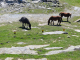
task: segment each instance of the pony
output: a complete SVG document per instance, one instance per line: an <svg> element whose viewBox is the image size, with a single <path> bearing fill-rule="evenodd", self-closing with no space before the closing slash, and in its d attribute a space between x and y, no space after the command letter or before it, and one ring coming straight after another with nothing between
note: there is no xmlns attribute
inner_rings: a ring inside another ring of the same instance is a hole
<svg viewBox="0 0 80 60"><path fill-rule="evenodd" d="M22 18L18 21L22 22L22 27L25 27L26 25L27 24L28 24L30 29L31 29L31 25L29 21L26 17L20 17ZM25 26L24 25L25 23Z"/></svg>
<svg viewBox="0 0 80 60"><path fill-rule="evenodd" d="M62 20L61 16L51 16L48 20L48 24L49 26L51 20L51 24L52 26L52 22L53 20L53 24L54 26L54 21L57 21L58 20L57 26L59 22L59 26Z"/></svg>
<svg viewBox="0 0 80 60"><path fill-rule="evenodd" d="M67 22L69 17L71 18L71 13L67 13L61 12L60 14L59 12L59 16L64 17L62 16L67 17Z"/></svg>

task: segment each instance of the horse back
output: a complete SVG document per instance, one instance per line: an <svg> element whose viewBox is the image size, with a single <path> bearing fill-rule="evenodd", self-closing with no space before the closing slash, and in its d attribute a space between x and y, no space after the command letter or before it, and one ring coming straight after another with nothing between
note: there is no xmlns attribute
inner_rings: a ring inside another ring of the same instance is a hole
<svg viewBox="0 0 80 60"><path fill-rule="evenodd" d="M68 17L72 14L69 13L61 12L60 15L63 16Z"/></svg>
<svg viewBox="0 0 80 60"><path fill-rule="evenodd" d="M23 23L25 23L30 24L29 20L25 17L23 17L19 20Z"/></svg>
<svg viewBox="0 0 80 60"><path fill-rule="evenodd" d="M62 17L60 16L52 16L51 15L50 20L58 20Z"/></svg>

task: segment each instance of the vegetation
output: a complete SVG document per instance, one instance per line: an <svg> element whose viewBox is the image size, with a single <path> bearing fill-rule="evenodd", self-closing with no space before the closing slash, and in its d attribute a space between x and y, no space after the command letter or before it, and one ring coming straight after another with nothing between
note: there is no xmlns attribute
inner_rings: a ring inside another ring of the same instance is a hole
<svg viewBox="0 0 80 60"><path fill-rule="evenodd" d="M23 31L23 30L21 27L20 29L21 23L17 22L14 22L10 24L11 23L1 23L6 25L5 26L1 26L0 29L0 48L5 47L9 48L13 46L17 47L21 47L19 46L23 47L29 45L39 45L50 44L49 48L50 47L63 47L63 49L65 49L72 45L75 46L80 44L79 41L80 43L80 37L73 36L71 35L75 35L79 36L80 34L77 32L73 30L78 29L80 29L79 26L80 26L79 23L75 22L77 23L74 23L75 20L80 18L80 17L76 16L78 17L71 18L69 22L62 22L61 26L47 26L49 25L42 26L38 26L39 23L37 22L31 22L32 26L32 27L36 27L35 26L39 28L32 28L32 29L27 31ZM18 59L19 58L27 59L30 58L36 58L34 59L43 58L47 58L49 60L70 60L68 59L75 60L80 60L79 54L80 52L79 50L77 50L73 52L60 53L58 54L48 56L44 55L40 55L43 54L44 54L49 51L53 51L51 50L46 50L42 48L38 49L34 49L39 52L38 53L39 55L22 54L0 54L0 59L4 59L3 60L8 57L14 57L14 60ZM42 28L45 32L56 31L63 31L63 29L65 26L65 31L69 33L67 34L60 34L46 35L42 35ZM28 44L21 44L23 45L16 44L19 42L24 42ZM14 34L13 30L16 30L16 34ZM68 29L67 27L74 28L72 29ZM76 27L72 26L74 25L78 26ZM66 21L66 19L62 19L65 21ZM70 38L67 37L70 36ZM43 41L41 40L42 38L43 40ZM57 42L54 42L55 41Z"/></svg>
<svg viewBox="0 0 80 60"><path fill-rule="evenodd" d="M67 3L67 5L74 6L79 6L80 8L80 0L60 0L61 3Z"/></svg>
<svg viewBox="0 0 80 60"><path fill-rule="evenodd" d="M55 12L54 11L50 9L51 10L45 9L31 9L27 8L24 10L25 11L21 13L25 13L27 10L27 13L34 14L44 14L42 13L47 14Z"/></svg>
<svg viewBox="0 0 80 60"><path fill-rule="evenodd" d="M27 31L23 31L23 29L21 27L21 23L17 22L10 23L0 23L0 43L0 48L6 47L9 48L13 46L16 47L23 47L29 45L40 45L51 44L47 47L62 47L64 48L60 50L62 50L67 48L72 45L74 46L79 45L80 45L80 37L75 37L80 35L80 33L73 30L78 29L80 30L80 23L76 22L73 21L77 21L75 20L80 19L80 16L76 16L71 18L70 17L69 22L63 22L62 21L61 26L47 26L49 25L42 26L38 26L39 22L31 22L32 26L33 27L37 27L39 28L32 28L32 29ZM13 60L17 60L19 58L25 59L34 58L36 59L41 58L47 58L49 60L80 60L80 51L78 50L72 52L68 52L51 55L45 56L47 55L41 55L44 54L49 51L53 51L51 50L46 50L43 48L38 48L40 49L35 49L35 51L38 51L38 55L24 54L0 54L0 59L4 60L4 59L8 57L12 57L15 59ZM55 7L56 8L50 7L55 10L38 9L29 9L27 8L23 10L26 11L29 13L36 13L34 14L41 13L51 13L56 11L57 12L63 11L65 7L70 8L68 7L75 6L79 6L80 8L80 0L60 0L60 3L63 4L64 2L69 4L62 6L64 7L57 7L59 8ZM67 34L59 34L47 35L43 35L42 32L42 28L45 32L56 31L63 31L63 28L65 28L65 31L69 33ZM23 45L16 44L19 42L24 42L27 44L21 44ZM16 34L14 34L13 30L16 30ZM65 21L66 21L66 18L62 19ZM72 36L72 35L76 35L77 36ZM3 26L1 26L3 24L5 25ZM45 4L46 3L42 4L45 5ZM70 38L67 37L70 36ZM41 40L42 38L43 40L43 41ZM26 12L21 12L24 13ZM1 8L0 10L2 10Z"/></svg>

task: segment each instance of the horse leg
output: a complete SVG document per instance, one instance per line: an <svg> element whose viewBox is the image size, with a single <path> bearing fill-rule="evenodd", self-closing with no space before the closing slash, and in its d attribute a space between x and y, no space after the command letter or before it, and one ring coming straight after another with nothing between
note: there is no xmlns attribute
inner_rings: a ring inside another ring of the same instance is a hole
<svg viewBox="0 0 80 60"><path fill-rule="evenodd" d="M61 16L61 19L63 22L62 17L64 16Z"/></svg>
<svg viewBox="0 0 80 60"><path fill-rule="evenodd" d="M61 16L61 21L63 21L62 18Z"/></svg>
<svg viewBox="0 0 80 60"><path fill-rule="evenodd" d="M68 21L68 16L67 18L67 23Z"/></svg>
<svg viewBox="0 0 80 60"><path fill-rule="evenodd" d="M22 23L22 27L24 27L24 23Z"/></svg>
<svg viewBox="0 0 80 60"><path fill-rule="evenodd" d="M53 21L53 26L54 24L54 19Z"/></svg>
<svg viewBox="0 0 80 60"><path fill-rule="evenodd" d="M59 21L57 24L58 26Z"/></svg>
<svg viewBox="0 0 80 60"><path fill-rule="evenodd" d="M57 26L59 22L59 21L58 19Z"/></svg>
<svg viewBox="0 0 80 60"><path fill-rule="evenodd" d="M27 29L29 25L27 23Z"/></svg>
<svg viewBox="0 0 80 60"><path fill-rule="evenodd" d="M58 21L58 22L60 26L61 21L60 18Z"/></svg>
<svg viewBox="0 0 80 60"><path fill-rule="evenodd" d="M51 21L51 26L52 24L52 19Z"/></svg>
<svg viewBox="0 0 80 60"><path fill-rule="evenodd" d="M59 24L60 26L60 22L59 20Z"/></svg>
<svg viewBox="0 0 80 60"><path fill-rule="evenodd" d="M26 28L26 24L25 22L25 26Z"/></svg>

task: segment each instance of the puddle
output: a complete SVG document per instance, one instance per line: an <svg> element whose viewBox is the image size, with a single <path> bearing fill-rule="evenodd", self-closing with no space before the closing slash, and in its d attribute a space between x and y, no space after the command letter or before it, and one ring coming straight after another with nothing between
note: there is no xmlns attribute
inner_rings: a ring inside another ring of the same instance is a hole
<svg viewBox="0 0 80 60"><path fill-rule="evenodd" d="M61 31L56 31L52 32L45 32L41 34L46 35L51 34L49 35L54 34L65 34L67 32Z"/></svg>

